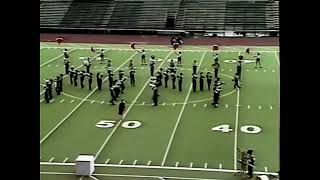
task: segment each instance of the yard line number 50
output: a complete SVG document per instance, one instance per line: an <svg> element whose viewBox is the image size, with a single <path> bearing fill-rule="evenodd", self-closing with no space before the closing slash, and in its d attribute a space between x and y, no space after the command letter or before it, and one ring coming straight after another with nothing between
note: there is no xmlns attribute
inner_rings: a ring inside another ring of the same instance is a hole
<svg viewBox="0 0 320 180"><path fill-rule="evenodd" d="M126 121L124 122L120 125L124 128L132 129L137 128L141 126L141 122L137 121ZM106 120L101 120L100 122L96 124L96 127L101 128L111 128L111 127L115 126L116 121Z"/></svg>
<svg viewBox="0 0 320 180"><path fill-rule="evenodd" d="M240 129L242 132L252 134L256 134L261 132L261 128L257 126L251 125L244 125L246 126L241 126ZM225 133L230 132L233 130L229 128L231 126L227 124L222 124L224 125L220 125L212 128L211 130L216 131L224 132Z"/></svg>

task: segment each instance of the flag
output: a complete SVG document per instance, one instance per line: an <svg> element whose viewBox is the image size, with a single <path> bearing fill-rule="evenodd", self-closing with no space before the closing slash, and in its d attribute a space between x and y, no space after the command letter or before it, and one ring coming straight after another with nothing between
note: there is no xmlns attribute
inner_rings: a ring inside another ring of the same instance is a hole
<svg viewBox="0 0 320 180"><path fill-rule="evenodd" d="M131 43L130 44L130 48L135 49L135 43L133 42Z"/></svg>
<svg viewBox="0 0 320 180"><path fill-rule="evenodd" d="M58 42L59 45L63 40L63 38L62 37L58 37L57 39L56 37L56 41Z"/></svg>

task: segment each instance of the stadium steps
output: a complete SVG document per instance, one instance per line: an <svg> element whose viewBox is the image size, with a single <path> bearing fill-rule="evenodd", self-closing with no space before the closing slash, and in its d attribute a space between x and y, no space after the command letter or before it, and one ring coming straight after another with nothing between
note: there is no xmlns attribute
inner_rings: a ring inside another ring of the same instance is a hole
<svg viewBox="0 0 320 180"><path fill-rule="evenodd" d="M181 0L178 10L176 18L175 29L183 29L184 23L185 12L186 4L186 0Z"/></svg>
<svg viewBox="0 0 320 180"><path fill-rule="evenodd" d="M225 7L225 0L209 1L211 0L185 0L184 8L185 6L185 8L182 15L182 19L180 16L179 22L183 22L182 28L180 24L180 28L184 29L203 30L203 29L210 30L223 30L224 25Z"/></svg>
<svg viewBox="0 0 320 180"><path fill-rule="evenodd" d="M71 1L67 1L69 0L65 1L41 1L40 4L40 26L43 27L59 27L59 25L64 16L64 15L68 10L70 6Z"/></svg>
<svg viewBox="0 0 320 180"><path fill-rule="evenodd" d="M279 24L278 1L257 1L253 2L248 0L239 0L235 1L225 0L218 0L214 1L210 0L40 0L40 27L62 27L85 28L105 28L128 29L166 29L166 17L174 17L176 20L174 29L204 30L250 30L279 29Z"/></svg>
<svg viewBox="0 0 320 180"><path fill-rule="evenodd" d="M181 0L123 0L117 0L116 5L112 14L109 25L108 27L113 28L117 28L140 29L164 29L166 24L166 19L167 15L172 16L176 16L176 13Z"/></svg>
<svg viewBox="0 0 320 180"><path fill-rule="evenodd" d="M226 5L225 26L223 27L227 30L265 30L266 28L266 6L267 2L265 1L227 1Z"/></svg>
<svg viewBox="0 0 320 180"><path fill-rule="evenodd" d="M65 15L63 19L60 24L60 26L66 27L83 28L94 28L105 27L108 25L110 17L114 7L114 0L75 0L71 5L68 11Z"/></svg>
<svg viewBox="0 0 320 180"><path fill-rule="evenodd" d="M279 29L279 3L278 1L274 1L267 4L266 11L266 23L267 29Z"/></svg>

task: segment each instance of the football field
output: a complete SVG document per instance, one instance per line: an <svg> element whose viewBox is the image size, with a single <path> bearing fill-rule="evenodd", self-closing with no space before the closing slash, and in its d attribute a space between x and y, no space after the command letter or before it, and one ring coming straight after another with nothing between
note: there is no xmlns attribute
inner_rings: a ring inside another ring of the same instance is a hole
<svg viewBox="0 0 320 180"><path fill-rule="evenodd" d="M220 47L219 62L221 66L218 75L224 83L221 94L219 107L215 108L211 105L213 94L212 90L208 90L205 79L204 91L199 91L199 79L196 92L192 92L192 66L194 59L199 64L198 73L212 71L212 48L208 46L184 46L179 49L182 53L182 60L183 66L178 68L178 73L182 72L184 75L182 92L172 88L171 78L168 82L168 88L160 87L159 92L159 107L152 106L152 90L149 86L150 74L149 65L141 65L141 55L126 45L108 44L78 44L65 43L61 44L41 42L40 47L40 83L44 83L44 79L54 79L58 75L64 72L63 55L62 48L68 48L71 61L70 65L79 70L85 70L81 57L93 57L91 71L94 75L92 91L88 90L88 79L84 81L85 88L76 87L70 84L69 76L65 75L63 79L63 93L58 97L53 89L53 99L47 104L44 100L43 88L40 86L40 175L42 180L80 180L105 180L110 179L114 180L157 179L242 179L237 173L241 166L237 161L240 157L237 148L244 150L252 149L256 157L255 174L275 174L279 171L280 91L280 64L278 47L250 47L250 54L245 53L246 47L236 46ZM101 48L106 49L105 58L111 59L116 80L119 70L125 70L125 75L129 77L128 62L133 59L136 70L136 86L132 87L129 78L125 83L125 93L119 97L126 101L126 110L123 116L118 115L118 105L113 106L108 103L111 98L107 80L106 64L101 64L98 58L99 54L90 51L91 46L95 47L99 52ZM137 49L144 48L146 52L146 59L148 63L150 55L154 55L161 60L156 62L155 71L169 66L169 60L177 57L173 49L167 46L145 45L138 45ZM90 177L75 176L75 160L79 154L90 154L95 156L95 173ZM232 80L236 70L236 65L232 60L237 59L239 53L244 55L244 59L249 61L242 66L241 86L239 90L233 88L234 83ZM103 87L101 91L96 88L96 72L103 72ZM255 68L254 58L255 52L260 52L262 68Z"/></svg>

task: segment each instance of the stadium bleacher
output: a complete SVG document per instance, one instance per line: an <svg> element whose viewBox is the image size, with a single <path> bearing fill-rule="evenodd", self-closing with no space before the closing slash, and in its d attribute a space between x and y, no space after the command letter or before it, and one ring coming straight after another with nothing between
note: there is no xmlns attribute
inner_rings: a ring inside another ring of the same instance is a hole
<svg viewBox="0 0 320 180"><path fill-rule="evenodd" d="M48 0L40 1L40 27L92 28L131 29L171 29L165 26L167 18L175 19L175 23L172 29L205 30L279 30L279 15L278 11L279 5L278 1L261 0L257 1L241 0L145 0L60 0L56 1Z"/></svg>

